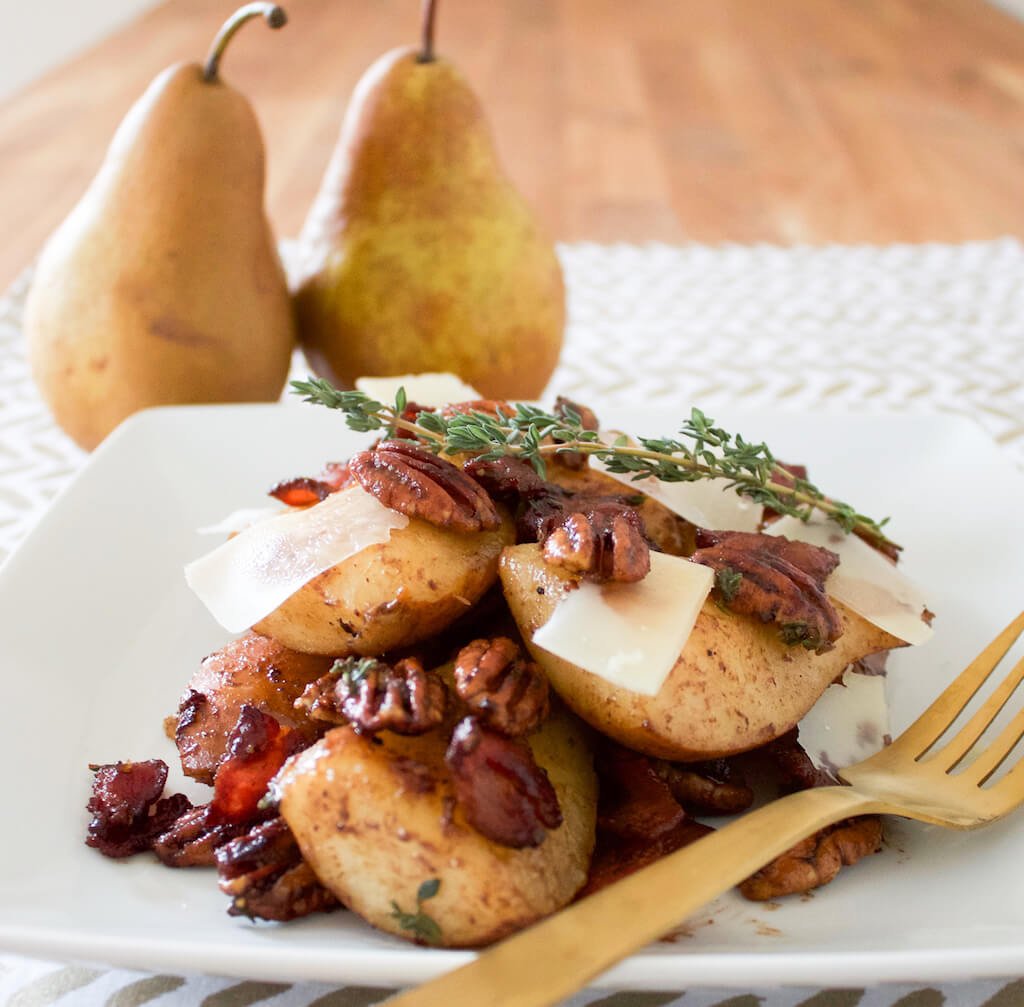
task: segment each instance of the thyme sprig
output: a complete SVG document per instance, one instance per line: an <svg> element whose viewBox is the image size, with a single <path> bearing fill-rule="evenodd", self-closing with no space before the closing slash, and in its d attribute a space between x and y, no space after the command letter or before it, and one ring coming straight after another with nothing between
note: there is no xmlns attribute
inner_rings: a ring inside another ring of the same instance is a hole
<svg viewBox="0 0 1024 1007"><path fill-rule="evenodd" d="M395 901L391 902L392 910L390 914L400 928L410 931L419 940L428 944L439 944L442 938L442 931L435 919L423 911L423 903L436 896L440 888L441 882L439 878L433 878L425 881L419 886L416 897L416 913L404 912Z"/></svg>
<svg viewBox="0 0 1024 1007"><path fill-rule="evenodd" d="M389 437L400 431L410 434L437 454L470 453L490 460L510 455L529 461L541 476L546 476L546 457L571 452L591 455L603 462L609 471L632 476L634 481L651 477L663 482L691 482L707 479L726 479L726 488L771 510L807 521L818 511L842 528L892 552L901 548L882 531L889 518L874 520L847 503L830 498L808 479L794 475L778 462L768 446L727 432L695 407L683 422L676 437L628 439L624 434L608 442L596 431L585 429L578 413L566 406L558 415L525 403L499 405L496 414L476 410L444 416L440 412L420 411L413 420L404 415L408 404L404 389L400 389L393 404L380 403L362 392L339 390L322 378L291 382L294 393L304 396L304 401L343 411L348 427L360 432L383 431Z"/></svg>

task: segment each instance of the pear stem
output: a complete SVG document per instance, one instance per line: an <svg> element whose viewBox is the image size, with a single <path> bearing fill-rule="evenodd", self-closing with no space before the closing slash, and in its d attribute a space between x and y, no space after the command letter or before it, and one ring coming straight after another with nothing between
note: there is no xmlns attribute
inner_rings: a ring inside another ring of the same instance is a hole
<svg viewBox="0 0 1024 1007"><path fill-rule="evenodd" d="M423 0L422 6L421 29L421 50L417 58L417 62L424 63L433 62L435 58L434 49L434 29L437 0Z"/></svg>
<svg viewBox="0 0 1024 1007"><path fill-rule="evenodd" d="M274 3L266 2L253 2L245 5L237 10L223 25L214 40L204 63L203 75L204 81L211 82L218 80L219 62L230 40L244 23L256 16L263 16L270 28L277 29L285 25L287 21L285 11Z"/></svg>

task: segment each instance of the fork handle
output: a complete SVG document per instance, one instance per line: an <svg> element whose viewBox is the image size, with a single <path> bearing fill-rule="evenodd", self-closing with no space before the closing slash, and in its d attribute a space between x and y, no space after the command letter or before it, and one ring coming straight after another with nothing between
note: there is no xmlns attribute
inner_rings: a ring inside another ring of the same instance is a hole
<svg viewBox="0 0 1024 1007"><path fill-rule="evenodd" d="M689 915L813 832L850 816L884 810L880 803L863 796L852 787L834 786L797 792L763 807L498 944L468 964L385 1002L392 1007L549 1007L567 998L608 967L669 931Z"/></svg>

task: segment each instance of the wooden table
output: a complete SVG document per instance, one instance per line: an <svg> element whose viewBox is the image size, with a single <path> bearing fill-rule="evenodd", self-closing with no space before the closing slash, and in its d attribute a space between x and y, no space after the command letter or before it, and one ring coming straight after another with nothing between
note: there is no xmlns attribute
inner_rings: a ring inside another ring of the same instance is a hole
<svg viewBox="0 0 1024 1007"><path fill-rule="evenodd" d="M461 65L488 107L507 168L557 239L776 242L956 241L1024 232L1024 24L977 0L440 0L438 49ZM171 0L0 106L0 287L15 277L85 188L122 114L160 68L178 59L199 59L234 0ZM347 95L369 61L391 46L417 41L418 0L286 0L291 24L278 36L254 25L231 47L223 75L250 95L264 124L269 154L268 205L279 235L297 233L334 143Z"/></svg>

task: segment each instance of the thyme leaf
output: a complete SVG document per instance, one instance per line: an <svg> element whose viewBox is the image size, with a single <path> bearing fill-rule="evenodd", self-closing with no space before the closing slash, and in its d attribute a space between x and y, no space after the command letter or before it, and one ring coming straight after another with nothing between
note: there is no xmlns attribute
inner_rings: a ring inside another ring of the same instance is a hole
<svg viewBox="0 0 1024 1007"><path fill-rule="evenodd" d="M416 913L404 912L395 901L391 901L392 911L390 915L402 929L410 931L414 936L425 943L434 944L440 943L442 936L441 928L431 916L423 912L422 904L437 894L441 883L439 878L425 880L419 887L416 897Z"/></svg>
<svg viewBox="0 0 1024 1007"><path fill-rule="evenodd" d="M328 674L340 678L349 693L355 693L359 685L370 671L381 663L374 657L348 657L335 660Z"/></svg>
<svg viewBox="0 0 1024 1007"><path fill-rule="evenodd" d="M568 407L557 414L523 403L498 406L497 415L480 411L448 414L423 410L412 420L402 416L407 403L404 389L400 389L393 404L383 404L358 391L340 391L323 378L292 382L293 393L304 396L304 401L343 411L348 426L355 431L383 431L386 437L402 431L436 453L477 455L489 460L509 455L527 460L543 478L546 474L546 459L552 455L571 452L595 456L612 472L640 480L650 477L667 482L692 482L708 479L722 479L738 494L780 514L796 517L805 522L819 512L843 529L893 553L901 548L883 530L889 518L874 520L849 504L829 497L811 481L793 475L779 463L767 445L727 431L694 407L674 437L639 438L635 444L622 434L607 443L597 431L584 429L578 412Z"/></svg>
<svg viewBox="0 0 1024 1007"><path fill-rule="evenodd" d="M743 577L742 573L730 567L726 566L715 571L714 580L718 594L723 605L728 606L735 598L740 588Z"/></svg>

